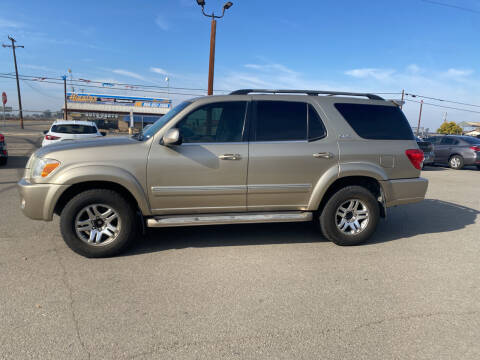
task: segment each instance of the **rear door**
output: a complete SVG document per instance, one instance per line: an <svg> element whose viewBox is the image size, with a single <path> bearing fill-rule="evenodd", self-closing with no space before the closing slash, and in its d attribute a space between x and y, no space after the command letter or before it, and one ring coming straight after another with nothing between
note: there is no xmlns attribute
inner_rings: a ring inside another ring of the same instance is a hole
<svg viewBox="0 0 480 360"><path fill-rule="evenodd" d="M286 210L301 210L306 209L313 189L319 178L326 170L337 164L338 158L338 148L335 135L331 132L327 131L319 111L318 104L301 101L279 101L277 96L270 100L258 100L253 102L253 120L251 127L249 150L247 206L249 211Z"/></svg>

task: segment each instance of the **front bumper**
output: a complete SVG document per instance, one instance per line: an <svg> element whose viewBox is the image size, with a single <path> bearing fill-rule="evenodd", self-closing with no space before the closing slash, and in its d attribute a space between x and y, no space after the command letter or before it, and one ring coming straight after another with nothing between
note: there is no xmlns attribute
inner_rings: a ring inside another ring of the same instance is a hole
<svg viewBox="0 0 480 360"><path fill-rule="evenodd" d="M21 208L24 215L32 219L50 221L52 220L55 206L62 193L64 192L68 185L47 184L36 184L30 183L27 179L23 178L17 184L21 199Z"/></svg>
<svg viewBox="0 0 480 360"><path fill-rule="evenodd" d="M382 188L385 194L385 198L386 206L389 207L398 205L418 202L424 200L428 185L428 180L420 177L418 178L404 179L381 181Z"/></svg>

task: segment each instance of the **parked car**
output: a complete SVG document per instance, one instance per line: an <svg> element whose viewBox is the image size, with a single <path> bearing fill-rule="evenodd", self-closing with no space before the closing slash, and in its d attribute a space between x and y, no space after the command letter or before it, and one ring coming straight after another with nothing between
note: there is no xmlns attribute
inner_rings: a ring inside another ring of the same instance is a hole
<svg viewBox="0 0 480 360"><path fill-rule="evenodd" d="M50 145L62 141L80 140L85 139L105 136L106 132L100 132L94 122L86 121L64 120L57 120L51 126L50 130L44 132L45 137L42 142L42 146Z"/></svg>
<svg viewBox="0 0 480 360"><path fill-rule="evenodd" d="M163 116L141 135L75 142L64 142L39 149L31 157L26 166L25 177L18 183L23 213L31 219L52 220L54 214L60 214L60 226L63 237L72 250L86 257L102 257L117 254L132 242L141 228L270 222L304 222L316 219L325 237L339 245L357 245L371 237L381 217L385 216L388 207L422 201L429 181L419 176L424 154L418 147L409 124L397 104L372 94L318 91L282 90L238 90L228 95L203 97L183 102Z"/></svg>
<svg viewBox="0 0 480 360"><path fill-rule="evenodd" d="M424 139L433 144L435 156L435 163L444 164L448 164L452 169L461 170L465 165L476 165L480 170L480 139L474 137L457 135L447 135L443 136L437 136Z"/></svg>
<svg viewBox="0 0 480 360"><path fill-rule="evenodd" d="M4 135L0 133L0 166L5 165L7 164L8 158L8 151Z"/></svg>
<svg viewBox="0 0 480 360"><path fill-rule="evenodd" d="M434 158L435 156L432 143L423 140L417 137L416 136L416 140L419 147L423 152L424 154L424 158L423 165L432 165L434 162Z"/></svg>

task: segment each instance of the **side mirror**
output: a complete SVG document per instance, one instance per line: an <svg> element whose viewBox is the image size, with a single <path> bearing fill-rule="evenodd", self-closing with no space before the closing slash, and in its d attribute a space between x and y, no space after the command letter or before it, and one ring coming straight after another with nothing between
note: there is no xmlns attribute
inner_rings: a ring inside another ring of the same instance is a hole
<svg viewBox="0 0 480 360"><path fill-rule="evenodd" d="M106 136L107 134L107 132L102 131L99 133L103 136Z"/></svg>
<svg viewBox="0 0 480 360"><path fill-rule="evenodd" d="M44 130L43 133L45 135L50 131L48 130Z"/></svg>
<svg viewBox="0 0 480 360"><path fill-rule="evenodd" d="M167 146L170 145L179 145L182 143L182 139L179 130L176 128L171 128L173 129L169 129L163 137L162 140L162 144Z"/></svg>

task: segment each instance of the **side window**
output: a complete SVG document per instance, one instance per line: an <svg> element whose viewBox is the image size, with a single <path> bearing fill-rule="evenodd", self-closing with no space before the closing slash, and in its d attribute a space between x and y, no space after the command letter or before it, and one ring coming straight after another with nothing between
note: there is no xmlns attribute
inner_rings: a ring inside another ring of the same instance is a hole
<svg viewBox="0 0 480 360"><path fill-rule="evenodd" d="M256 122L255 141L278 141L303 140L307 140L307 108L306 103L298 102L276 101L256 101Z"/></svg>
<svg viewBox="0 0 480 360"><path fill-rule="evenodd" d="M450 137L444 137L441 142L441 145L453 145L454 143L454 139Z"/></svg>
<svg viewBox="0 0 480 360"><path fill-rule="evenodd" d="M336 108L347 122L359 136L365 139L380 140L414 140L413 132L406 118L401 110L395 106L377 105L358 103L335 103Z"/></svg>
<svg viewBox="0 0 480 360"><path fill-rule="evenodd" d="M177 127L180 131L184 143L205 143L228 142L241 142L242 138L245 118L246 102L241 101L239 102L226 102L210 104L198 108L189 114L178 123Z"/></svg>
<svg viewBox="0 0 480 360"><path fill-rule="evenodd" d="M308 104L308 137L309 141L319 140L327 135L326 130L322 121L319 115L312 105Z"/></svg>

